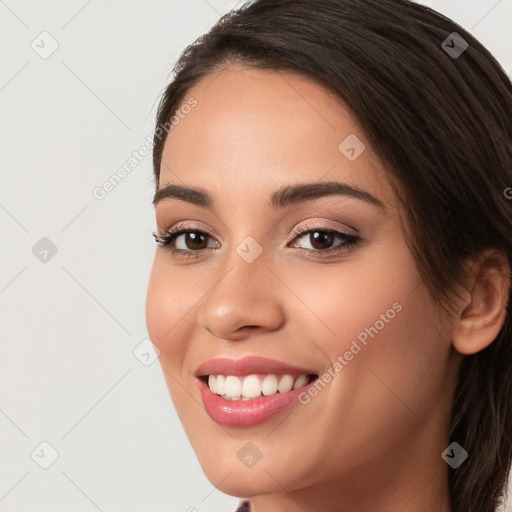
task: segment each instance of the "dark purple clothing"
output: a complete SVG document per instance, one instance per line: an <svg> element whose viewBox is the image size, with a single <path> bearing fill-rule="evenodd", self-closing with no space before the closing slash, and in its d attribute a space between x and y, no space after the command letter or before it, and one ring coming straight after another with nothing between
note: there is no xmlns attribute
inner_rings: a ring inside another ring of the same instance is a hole
<svg viewBox="0 0 512 512"><path fill-rule="evenodd" d="M251 512L250 504L249 501L242 501L236 511L237 512Z"/></svg>

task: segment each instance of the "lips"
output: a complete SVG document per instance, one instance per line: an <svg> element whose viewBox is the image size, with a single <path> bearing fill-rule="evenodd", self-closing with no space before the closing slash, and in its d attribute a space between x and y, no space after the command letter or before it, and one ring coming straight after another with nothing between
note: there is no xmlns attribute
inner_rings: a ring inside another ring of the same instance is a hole
<svg viewBox="0 0 512 512"><path fill-rule="evenodd" d="M298 403L298 397L317 376L311 368L301 368L278 361L260 357L251 356L240 359L219 358L208 361L200 365L195 372L195 382L199 389L206 411L211 418L221 425L235 427L245 427L259 424L269 419L290 406ZM256 392L246 393L240 386L231 386L229 382L242 383L254 380L257 384L256 376L263 382L270 382L289 383L275 388L262 386L262 393ZM228 382L228 386L215 386L221 379Z"/></svg>
<svg viewBox="0 0 512 512"><path fill-rule="evenodd" d="M218 358L205 362L198 367L195 373L196 377L206 376L212 374L219 374L240 376L244 376L252 374L276 374L280 375L289 374L296 377L305 374L314 374L313 370L290 365L282 362L261 357L250 356L240 359Z"/></svg>

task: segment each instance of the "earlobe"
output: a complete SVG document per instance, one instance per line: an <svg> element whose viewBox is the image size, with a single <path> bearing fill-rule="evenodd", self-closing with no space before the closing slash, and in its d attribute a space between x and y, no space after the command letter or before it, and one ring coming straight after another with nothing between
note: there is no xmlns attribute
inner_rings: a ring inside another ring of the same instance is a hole
<svg viewBox="0 0 512 512"><path fill-rule="evenodd" d="M475 354L490 345L498 335L505 321L507 313L506 307L509 299L511 280L511 271L506 255L501 251L490 249L482 253L478 259L472 262L471 270L473 276L469 282L467 301L462 305L460 314L455 322L452 338L454 347L458 352L466 355Z"/></svg>

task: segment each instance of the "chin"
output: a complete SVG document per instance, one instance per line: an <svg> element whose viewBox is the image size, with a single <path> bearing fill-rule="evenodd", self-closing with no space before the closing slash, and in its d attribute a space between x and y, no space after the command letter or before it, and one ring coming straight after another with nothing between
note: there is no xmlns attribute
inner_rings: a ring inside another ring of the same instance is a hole
<svg viewBox="0 0 512 512"><path fill-rule="evenodd" d="M258 469L254 468L240 470L240 468L233 467L227 472L221 472L213 468L202 469L209 481L219 490L225 494L240 498L249 498L260 495L270 494L276 492L282 491L282 487L278 483L280 480L278 475L274 478L263 468ZM288 488L286 481L284 485Z"/></svg>

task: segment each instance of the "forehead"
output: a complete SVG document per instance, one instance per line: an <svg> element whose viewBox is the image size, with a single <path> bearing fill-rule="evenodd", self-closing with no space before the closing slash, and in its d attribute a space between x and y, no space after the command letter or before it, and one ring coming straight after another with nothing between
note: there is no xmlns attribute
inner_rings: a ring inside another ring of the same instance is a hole
<svg viewBox="0 0 512 512"><path fill-rule="evenodd" d="M196 103L193 109L184 109L179 122L169 131L164 148L160 173L160 186L170 183L194 185L210 190L213 196L223 197L227 191L247 197L249 190L254 201L267 201L270 192L286 184L319 181L341 181L365 189L378 196L386 204L393 204L393 197L378 159L367 141L357 120L339 98L326 86L301 74L289 71L262 70L244 67L230 67L206 76L187 92L182 106L193 97ZM355 147L357 159L353 159L354 152L346 152L348 146Z"/></svg>

